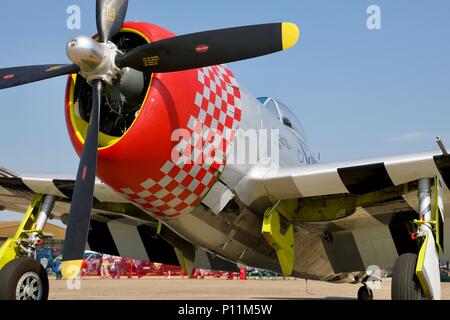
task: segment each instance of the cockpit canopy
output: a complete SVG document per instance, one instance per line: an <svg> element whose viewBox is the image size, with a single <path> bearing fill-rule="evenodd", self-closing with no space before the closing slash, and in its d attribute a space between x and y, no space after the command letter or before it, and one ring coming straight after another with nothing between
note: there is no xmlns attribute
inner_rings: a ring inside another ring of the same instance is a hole
<svg viewBox="0 0 450 320"><path fill-rule="evenodd" d="M293 112L285 105L279 101L269 97L260 97L256 99L273 115L281 122L295 132L304 143L307 144L307 140L305 132L300 122Z"/></svg>

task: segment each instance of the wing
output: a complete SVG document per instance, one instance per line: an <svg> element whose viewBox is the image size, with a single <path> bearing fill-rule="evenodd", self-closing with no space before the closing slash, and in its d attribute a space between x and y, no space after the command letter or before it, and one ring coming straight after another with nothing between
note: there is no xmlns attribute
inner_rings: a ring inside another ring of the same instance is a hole
<svg viewBox="0 0 450 320"><path fill-rule="evenodd" d="M88 246L91 250L106 254L174 265L182 265L188 273L194 267L214 270L233 271L238 271L237 265L224 260L190 243L164 225L158 226L158 221L123 197L101 181L97 179L94 190L94 201L88 238ZM66 224L76 177L64 175L20 175L4 168L0 167L0 216L3 209L22 213L26 211L33 197L37 194L55 195L58 199L51 214Z"/></svg>
<svg viewBox="0 0 450 320"><path fill-rule="evenodd" d="M265 172L257 172L243 183L248 185L253 184L255 188L270 195L272 199L280 200L294 198L301 198L339 194L351 194L361 195L418 180L419 178L433 177L440 174L448 187L450 183L450 156L444 156L430 152L426 153L353 161L311 165L299 167L282 168ZM252 199L247 199L251 202L261 194L254 194Z"/></svg>
<svg viewBox="0 0 450 320"><path fill-rule="evenodd" d="M431 152L425 153L363 160L303 166L303 167L256 170L238 184L235 189L236 193L245 204L253 206L263 203L266 207L276 204L287 212L296 226L296 246L300 247L295 269L308 274L318 275L326 279L340 280L346 277L345 273L364 270L371 265L377 265L384 269L392 268L396 258L400 254L417 250L415 243L410 237L414 227L410 221L418 218L417 180L423 178L432 178L439 175L445 183L444 192L445 206L450 205L450 157ZM450 255L449 246L445 246L445 255L447 259ZM450 232L447 224L444 233Z"/></svg>
<svg viewBox="0 0 450 320"><path fill-rule="evenodd" d="M59 200L52 213L58 218L64 219L64 215L68 212L69 206L75 183L75 178L68 175L20 175L4 168L0 168L0 207L5 210L9 210L19 212L24 212L28 206L30 201L35 194L44 194L57 196ZM99 203L119 203L126 204L130 202L121 196L121 195L99 180L97 180L95 186L94 202Z"/></svg>

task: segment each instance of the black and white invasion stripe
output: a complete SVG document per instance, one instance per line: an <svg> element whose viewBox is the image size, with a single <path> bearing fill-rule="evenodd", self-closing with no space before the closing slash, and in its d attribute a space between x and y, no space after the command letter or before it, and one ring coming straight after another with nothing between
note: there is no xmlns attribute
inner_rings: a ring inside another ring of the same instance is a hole
<svg viewBox="0 0 450 320"><path fill-rule="evenodd" d="M17 178L18 176L14 173L13 172L6 169L2 167L0 167L0 178Z"/></svg>
<svg viewBox="0 0 450 320"><path fill-rule="evenodd" d="M52 177L20 177L1 167L0 172L0 187L8 191L13 194L32 196L35 194L40 194L53 195L63 199L71 200L75 183L75 180L71 179L59 179ZM123 198L121 195L105 184L98 180L97 179L94 191L94 202L128 203L128 200Z"/></svg>
<svg viewBox="0 0 450 320"><path fill-rule="evenodd" d="M384 189L388 187L397 186L424 178L432 178L438 175L442 176L447 188L450 188L450 156L438 155L431 153L418 154L363 160L296 167L275 169L267 174L263 178L258 177L252 180L261 181L270 196L277 199L283 199L318 196L335 194L350 193L360 195ZM255 195L255 199L260 195Z"/></svg>

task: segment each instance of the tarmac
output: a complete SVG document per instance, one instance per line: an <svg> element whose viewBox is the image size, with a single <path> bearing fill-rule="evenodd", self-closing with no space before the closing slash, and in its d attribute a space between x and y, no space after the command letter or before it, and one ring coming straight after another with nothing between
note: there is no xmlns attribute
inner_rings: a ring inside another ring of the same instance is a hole
<svg viewBox="0 0 450 320"><path fill-rule="evenodd" d="M178 276L167 280L163 277L150 277L141 279L129 279L125 278L117 279L82 279L79 283L80 288L76 289L78 283L72 284L62 280L50 280L49 300L224 300L285 299L289 300L298 299L320 300L325 299L348 300L356 299L358 290L361 285L347 284L337 284L315 281L307 281L299 279L279 280L264 279L248 280L232 280L208 278L204 279L182 279ZM390 299L390 279L386 279L379 288L373 290L375 300ZM450 299L450 283L442 283L442 299Z"/></svg>

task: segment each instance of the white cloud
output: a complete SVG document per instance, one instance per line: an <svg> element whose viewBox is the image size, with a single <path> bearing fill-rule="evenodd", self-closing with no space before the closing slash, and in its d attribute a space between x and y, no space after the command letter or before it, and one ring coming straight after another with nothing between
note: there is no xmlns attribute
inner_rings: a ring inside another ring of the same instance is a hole
<svg viewBox="0 0 450 320"><path fill-rule="evenodd" d="M433 137L433 134L429 132L413 131L414 132L410 132L402 134L398 136L388 138L387 141L389 143L398 144L411 143L415 143L423 141L427 139L431 141L435 138L435 134Z"/></svg>

